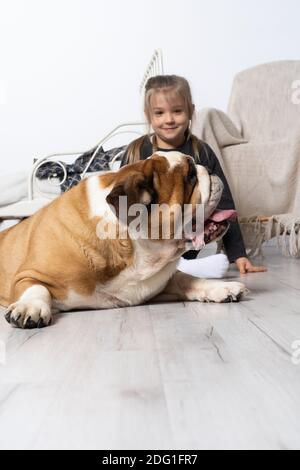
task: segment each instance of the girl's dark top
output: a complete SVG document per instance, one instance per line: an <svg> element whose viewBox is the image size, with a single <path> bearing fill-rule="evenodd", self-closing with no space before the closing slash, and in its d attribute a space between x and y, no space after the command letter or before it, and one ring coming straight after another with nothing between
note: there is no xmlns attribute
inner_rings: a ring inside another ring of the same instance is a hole
<svg viewBox="0 0 300 470"><path fill-rule="evenodd" d="M197 163L207 167L210 172L218 176L222 181L224 185L223 193L217 209L235 209L235 205L231 193L229 186L221 167L217 157L209 145L203 142L200 143L199 152L199 161L195 156L191 139L187 139L182 145L175 149L156 149L162 151L178 151L191 156L195 159ZM231 263L241 257L247 257L245 248L240 228L238 221L231 221L229 229L223 238L224 247L229 260ZM153 154L153 149L152 144L149 138L146 137L141 147L140 154L140 159L144 160ZM186 259L195 259L200 251L191 250L182 255ZM127 152L125 152L121 164L121 166L127 165Z"/></svg>

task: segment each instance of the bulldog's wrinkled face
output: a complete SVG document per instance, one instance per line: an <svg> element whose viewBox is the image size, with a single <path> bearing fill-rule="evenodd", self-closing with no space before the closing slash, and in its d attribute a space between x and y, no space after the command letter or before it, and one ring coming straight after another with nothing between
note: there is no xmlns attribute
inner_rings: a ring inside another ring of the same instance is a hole
<svg viewBox="0 0 300 470"><path fill-rule="evenodd" d="M223 189L223 184L217 176L209 174L206 168L195 163L193 158L178 152L157 152L147 159L124 167L119 170L112 190L106 199L109 204L114 207L117 216L123 224L128 226L134 219L135 211L128 211L124 217L120 210L120 196L126 196L128 208L142 205L146 212L146 232L149 239L160 239L180 240L187 244L186 249L200 249L206 244L216 240L224 234L228 228L228 220L236 217L236 211L216 211ZM202 212L202 219L199 224L199 216ZM178 226L181 231L178 237ZM156 236L152 237L155 231ZM154 216L159 214L159 218Z"/></svg>

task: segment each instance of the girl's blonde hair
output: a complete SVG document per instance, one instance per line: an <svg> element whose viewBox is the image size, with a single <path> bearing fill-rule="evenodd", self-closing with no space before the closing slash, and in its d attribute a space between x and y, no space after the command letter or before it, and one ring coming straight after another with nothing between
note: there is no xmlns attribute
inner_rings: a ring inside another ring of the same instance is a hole
<svg viewBox="0 0 300 470"><path fill-rule="evenodd" d="M192 122L193 118L194 108L190 87L188 82L185 78L175 75L158 75L148 79L148 80L145 86L144 107L144 112L149 126L148 130L148 134L137 139L130 144L127 149L127 164L131 164L140 160L140 154L141 148L147 137L149 137L152 142L154 153L157 149L157 142L155 134L150 134L151 112L151 99L155 93L162 92L170 96L179 96L182 98L190 120ZM187 139L191 139L194 153L196 160L199 160L199 149L201 142L198 138L191 133L190 128L186 131L188 132Z"/></svg>

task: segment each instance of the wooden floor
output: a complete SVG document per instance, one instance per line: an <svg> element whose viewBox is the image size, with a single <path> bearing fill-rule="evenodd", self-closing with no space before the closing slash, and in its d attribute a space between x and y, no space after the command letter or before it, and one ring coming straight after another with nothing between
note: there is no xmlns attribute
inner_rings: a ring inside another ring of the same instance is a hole
<svg viewBox="0 0 300 470"><path fill-rule="evenodd" d="M300 449L300 260L283 258L273 247L265 249L268 273L241 276L252 292L248 299L238 304L211 304L187 303L152 305L114 310L60 314L53 326L40 330L20 330L11 328L0 315L0 432L0 449L7 449L270 449ZM232 278L241 278L234 269L228 275ZM298 340L299 355L291 346Z"/></svg>

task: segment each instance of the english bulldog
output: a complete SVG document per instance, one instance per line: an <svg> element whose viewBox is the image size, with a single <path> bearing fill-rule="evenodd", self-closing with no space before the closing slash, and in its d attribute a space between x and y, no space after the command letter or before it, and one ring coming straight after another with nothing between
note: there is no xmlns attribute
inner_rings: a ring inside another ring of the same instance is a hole
<svg viewBox="0 0 300 470"><path fill-rule="evenodd" d="M6 308L5 318L13 326L21 328L40 328L50 325L54 313L73 310L102 309L139 305L146 302L185 301L218 302L237 302L248 292L242 283L200 279L177 271L177 265L182 254L191 249L197 249L221 236L227 229L229 219L236 216L235 211L216 211L224 186L217 176L209 174L206 168L195 163L192 157L176 152L158 152L146 160L122 167L119 171L89 177L26 220L0 234L0 304ZM133 236L130 224L134 224L135 229L141 225L129 210L121 213L121 199L126 197L128 209L137 204L144 209L142 236ZM163 207L176 207L169 220L171 227L167 238L163 232L164 212L155 221L152 215ZM183 217L179 209L186 206L191 209L179 235L174 223ZM205 224L194 231L197 207L202 207ZM153 227L157 229L155 237L151 236Z"/></svg>

